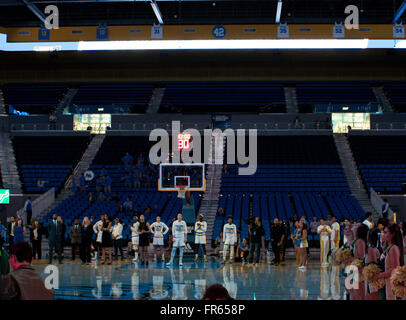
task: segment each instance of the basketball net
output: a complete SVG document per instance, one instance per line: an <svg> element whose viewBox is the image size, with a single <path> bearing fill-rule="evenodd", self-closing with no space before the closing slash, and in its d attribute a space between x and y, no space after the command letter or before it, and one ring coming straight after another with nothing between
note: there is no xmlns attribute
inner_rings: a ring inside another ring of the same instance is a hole
<svg viewBox="0 0 406 320"><path fill-rule="evenodd" d="M184 185L179 185L178 187L177 185L178 191L178 198L184 199L186 196L186 186Z"/></svg>

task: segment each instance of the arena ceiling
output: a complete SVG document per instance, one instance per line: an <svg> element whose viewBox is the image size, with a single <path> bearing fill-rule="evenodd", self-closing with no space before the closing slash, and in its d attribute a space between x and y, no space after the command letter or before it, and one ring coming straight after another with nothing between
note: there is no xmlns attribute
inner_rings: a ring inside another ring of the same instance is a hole
<svg viewBox="0 0 406 320"><path fill-rule="evenodd" d="M58 7L61 26L86 25L96 25L103 23L110 25L141 25L157 23L157 17L152 8L150 0L26 0L0 0L0 26L6 27L39 26L43 24L38 17L38 12L43 13L46 6L52 4ZM213 0L207 1L185 0L151 0L157 2L164 24L256 24L264 24L275 23L278 0ZM344 8L348 5L356 5L360 10L360 24L383 24L392 23L394 18L400 10L406 8L406 1L401 0L282 0L282 7L280 21L292 24L306 24L329 23L344 21L345 17ZM400 15L399 21L405 16Z"/></svg>

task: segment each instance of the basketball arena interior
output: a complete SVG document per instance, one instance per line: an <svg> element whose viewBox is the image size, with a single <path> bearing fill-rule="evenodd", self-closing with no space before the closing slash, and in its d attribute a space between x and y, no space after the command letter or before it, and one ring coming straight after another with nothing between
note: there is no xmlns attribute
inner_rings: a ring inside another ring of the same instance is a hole
<svg viewBox="0 0 406 320"><path fill-rule="evenodd" d="M16 257L15 251L28 244L33 252L29 272L37 273L57 300L209 300L209 287L216 285L227 292L228 300L404 300L406 296L404 258L405 248L394 241L397 230L403 234L406 211L406 40L403 24L406 1L282 0L178 0L131 1L127 0L5 0L0 2L0 229L3 256ZM379 266L386 285L376 289L366 271L374 263L369 248L380 251L374 267ZM355 273L353 266L363 276L356 290L345 281ZM388 257L398 248L398 262L388 272ZM1 276L13 275L14 263ZM349 254L348 260L338 258L338 252ZM360 242L365 252L359 257Z"/></svg>

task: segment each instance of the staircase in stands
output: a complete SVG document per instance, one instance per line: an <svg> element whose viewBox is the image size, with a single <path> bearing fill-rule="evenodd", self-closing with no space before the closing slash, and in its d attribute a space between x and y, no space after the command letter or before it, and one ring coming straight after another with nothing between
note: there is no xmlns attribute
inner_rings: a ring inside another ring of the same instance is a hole
<svg viewBox="0 0 406 320"><path fill-rule="evenodd" d="M345 175L350 189L351 194L355 197L365 212L372 212L374 221L378 221L376 220L379 219L379 215L372 206L367 192L365 188L354 158L346 134L333 134L336 146Z"/></svg>
<svg viewBox="0 0 406 320"><path fill-rule="evenodd" d="M207 243L206 247L208 255L212 254L213 250L210 244L211 242L215 219L216 218L220 194L224 154L225 140L222 134L214 131L212 136L209 157L211 163L207 165L206 180L206 187L200 207L199 214L203 214L204 218L207 223L207 228L206 237Z"/></svg>
<svg viewBox="0 0 406 320"><path fill-rule="evenodd" d="M295 114L299 113L298 103L297 100L296 89L293 87L284 87L285 99L287 113L295 113Z"/></svg>
<svg viewBox="0 0 406 320"><path fill-rule="evenodd" d="M0 133L0 166L1 170L2 182L4 188L10 189L10 194L23 194L22 185L20 180L13 147L10 137L9 133Z"/></svg>
<svg viewBox="0 0 406 320"><path fill-rule="evenodd" d="M62 99L58 104L56 110L56 115L63 115L64 112L66 108L68 108L76 94L77 94L78 90L77 88L68 88Z"/></svg>
<svg viewBox="0 0 406 320"><path fill-rule="evenodd" d="M373 87L372 89L376 97L379 104L381 105L383 113L384 112L393 112L392 106L384 91L383 87Z"/></svg>
<svg viewBox="0 0 406 320"><path fill-rule="evenodd" d="M78 185L79 177L88 170L90 166L101 146L105 138L105 134L100 134L94 136L88 146L83 155L81 159L73 171L72 175L68 178L62 191L57 196L53 205L40 214L39 218L41 218L47 213L52 210L71 195L74 193L71 190L72 181L76 181Z"/></svg>

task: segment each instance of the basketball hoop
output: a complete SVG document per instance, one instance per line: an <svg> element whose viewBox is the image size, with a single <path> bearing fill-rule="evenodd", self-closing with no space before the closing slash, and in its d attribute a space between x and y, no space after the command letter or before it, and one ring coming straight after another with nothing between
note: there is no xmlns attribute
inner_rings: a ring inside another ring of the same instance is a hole
<svg viewBox="0 0 406 320"><path fill-rule="evenodd" d="M177 191L178 193L178 198L184 199L186 196L186 187L188 186L184 185L178 185L175 187L179 190Z"/></svg>

